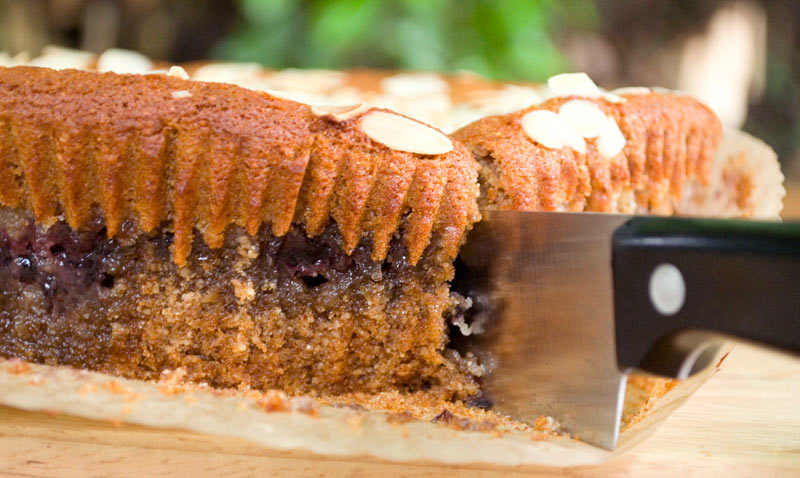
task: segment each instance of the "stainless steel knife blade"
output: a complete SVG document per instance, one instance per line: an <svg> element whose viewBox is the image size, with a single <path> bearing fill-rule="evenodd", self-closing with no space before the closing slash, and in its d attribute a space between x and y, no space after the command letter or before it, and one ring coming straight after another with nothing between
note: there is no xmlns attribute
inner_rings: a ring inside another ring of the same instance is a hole
<svg viewBox="0 0 800 478"><path fill-rule="evenodd" d="M714 219L670 218L589 213L486 211L462 249L453 288L473 299L472 316L463 316L462 333L476 333L465 340L453 339L455 350L474 352L484 366L483 391L498 411L521 421L534 422L542 413L551 416L583 441L608 449L616 448L625 393L626 371L633 368L680 379L713 364L723 337L737 337L800 355L800 330L797 319L800 302L795 286L800 276L800 224Z"/></svg>
<svg viewBox="0 0 800 478"><path fill-rule="evenodd" d="M611 234L630 216L595 213L559 213L500 211L485 211L483 219L470 234L460 254L458 289L467 293L484 307L485 330L472 338L474 351L487 362L493 363L493 369L484 378L485 393L494 403L494 409L517 419L532 422L542 414L555 417L565 429L585 442L611 450L617 445L627 375L618 369L616 357L611 252Z"/></svg>

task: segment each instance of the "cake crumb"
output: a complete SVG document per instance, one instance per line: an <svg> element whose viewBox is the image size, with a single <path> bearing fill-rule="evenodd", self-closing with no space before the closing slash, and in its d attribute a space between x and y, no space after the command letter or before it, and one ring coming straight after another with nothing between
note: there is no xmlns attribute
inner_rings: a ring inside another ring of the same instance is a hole
<svg viewBox="0 0 800 478"><path fill-rule="evenodd" d="M275 390L271 390L267 392L259 399L255 402L256 406L268 413L279 412L287 412L291 410L291 402L285 393Z"/></svg>
<svg viewBox="0 0 800 478"><path fill-rule="evenodd" d="M552 419L548 420L549 417L543 415L539 415L534 423L534 429L537 431L544 431L549 429L551 422L552 424Z"/></svg>
<svg viewBox="0 0 800 478"><path fill-rule="evenodd" d="M21 360L17 359L10 359L7 369L8 372L14 375L22 375L30 372L31 370L30 366L26 363Z"/></svg>
<svg viewBox="0 0 800 478"><path fill-rule="evenodd" d="M183 367L179 367L174 370L167 369L161 372L161 376L157 385L158 390L165 396L173 396L185 390L185 387L183 383L184 379L187 374L187 370Z"/></svg>
<svg viewBox="0 0 800 478"><path fill-rule="evenodd" d="M240 257L246 259L250 261L255 260L259 255L260 251L256 244L255 245L248 235L241 235L238 239L238 245L237 252Z"/></svg>
<svg viewBox="0 0 800 478"><path fill-rule="evenodd" d="M305 414L315 418L319 417L319 405L316 401L309 397L304 397L296 397L292 399L292 411L295 412Z"/></svg>
<svg viewBox="0 0 800 478"><path fill-rule="evenodd" d="M244 280L234 279L231 281L234 289L234 293L240 304L242 303L251 302L255 299L255 289L252 282L249 280Z"/></svg>
<svg viewBox="0 0 800 478"><path fill-rule="evenodd" d="M402 412L389 414L386 419L389 424L396 425L407 423L413 421L415 417L411 413L407 411Z"/></svg>
<svg viewBox="0 0 800 478"><path fill-rule="evenodd" d="M109 380L102 385L112 393L117 394L126 394L130 392L130 390L127 386L120 382L116 380Z"/></svg>

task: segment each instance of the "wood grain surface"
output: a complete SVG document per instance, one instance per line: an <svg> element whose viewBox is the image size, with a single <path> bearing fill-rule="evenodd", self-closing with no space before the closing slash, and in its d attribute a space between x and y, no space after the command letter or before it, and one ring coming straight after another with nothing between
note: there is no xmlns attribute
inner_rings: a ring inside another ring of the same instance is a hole
<svg viewBox="0 0 800 478"><path fill-rule="evenodd" d="M240 477L259 476L282 477L433 477L437 478L551 476L577 477L640 476L659 477L690 476L761 477L800 477L800 360L740 345L733 351L721 370L643 444L603 465L573 468L504 468L475 466L463 467L416 463L392 463L366 458L343 459L317 456L308 453L271 451L242 440L207 436L179 431L167 431L0 408L0 477L72 477L213 476Z"/></svg>

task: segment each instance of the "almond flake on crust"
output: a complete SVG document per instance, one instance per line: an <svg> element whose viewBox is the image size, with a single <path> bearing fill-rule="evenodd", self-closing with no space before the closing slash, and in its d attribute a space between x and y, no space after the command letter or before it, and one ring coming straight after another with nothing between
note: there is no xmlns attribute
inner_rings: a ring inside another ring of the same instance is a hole
<svg viewBox="0 0 800 478"><path fill-rule="evenodd" d="M17 66L16 65L13 59L7 52L1 51L0 52L0 66L7 67Z"/></svg>
<svg viewBox="0 0 800 478"><path fill-rule="evenodd" d="M395 150L418 154L431 155L445 154L453 150L453 143L447 136L431 127L400 115L384 111L374 111L363 116L360 122L363 132L373 140Z"/></svg>
<svg viewBox="0 0 800 478"><path fill-rule="evenodd" d="M316 105L311 107L312 113L317 116L338 122L344 122L370 109L370 107L366 102L354 105L337 106L329 105Z"/></svg>
<svg viewBox="0 0 800 478"><path fill-rule="evenodd" d="M133 74L142 74L146 73L152 69L152 62L147 56L131 50L117 49L112 48L105 51L97 58L96 69L100 72L112 72L120 74L130 73Z"/></svg>
<svg viewBox="0 0 800 478"><path fill-rule="evenodd" d="M653 93L661 94L666 95L679 93L675 90L659 86L654 86L650 88Z"/></svg>
<svg viewBox="0 0 800 478"><path fill-rule="evenodd" d="M615 89L610 92L617 95L641 95L650 94L651 92L650 88L646 87L639 87L633 86L635 87L624 87Z"/></svg>
<svg viewBox="0 0 800 478"><path fill-rule="evenodd" d="M586 73L569 73L561 74L550 77L547 81L548 86L555 96L573 96L598 97L602 95L602 92Z"/></svg>
<svg viewBox="0 0 800 478"><path fill-rule="evenodd" d="M605 123L603 130L599 136L598 135L597 144L598 151L604 158L611 158L620 154L627 144L627 140L621 131L617 123L613 118L607 117Z"/></svg>
<svg viewBox="0 0 800 478"><path fill-rule="evenodd" d="M607 127L607 122L608 118L602 110L593 102L584 100L572 100L561 105L558 114L575 128L582 137L587 138L592 138L600 136Z"/></svg>
<svg viewBox="0 0 800 478"><path fill-rule="evenodd" d="M524 131L530 139L537 142L550 149L560 149L564 147L568 147L582 154L586 152L584 139L575 127L563 117L556 113L546 110L533 110L525 115L521 120L521 124Z"/></svg>
<svg viewBox="0 0 800 478"><path fill-rule="evenodd" d="M438 94L446 94L449 90L449 84L438 75L430 73L403 73L384 78L381 82L381 86L383 90L392 95L405 96L410 96Z"/></svg>
<svg viewBox="0 0 800 478"><path fill-rule="evenodd" d="M183 67L179 66L172 66L168 71L167 75L187 80L190 78L188 74Z"/></svg>
<svg viewBox="0 0 800 478"><path fill-rule="evenodd" d="M12 59L15 63L16 66L23 65L27 65L31 60L31 54L27 51L21 51L12 57Z"/></svg>
<svg viewBox="0 0 800 478"><path fill-rule="evenodd" d="M179 90L171 92L171 96L176 99L181 99L188 98L192 96L192 93L186 90Z"/></svg>
<svg viewBox="0 0 800 478"><path fill-rule="evenodd" d="M332 70L318 69L312 70L290 69L285 69L271 74L263 79L269 88L289 92L301 92L307 94L326 94L333 90L342 86L345 75L343 72Z"/></svg>
<svg viewBox="0 0 800 478"><path fill-rule="evenodd" d="M261 66L255 63L230 63L225 62L221 63L211 63L201 66L194 71L192 75L192 79L199 81L227 83L231 83L235 84L240 81L255 78L262 72Z"/></svg>
<svg viewBox="0 0 800 478"><path fill-rule="evenodd" d="M612 92L603 91L602 98L607 101L611 103L623 103L627 101L625 98L619 95Z"/></svg>
<svg viewBox="0 0 800 478"><path fill-rule="evenodd" d="M44 47L40 56L31 60L28 64L29 66L44 67L58 70L67 69L77 69L81 70L88 69L91 65L94 55L88 52L61 47L59 46L49 45Z"/></svg>

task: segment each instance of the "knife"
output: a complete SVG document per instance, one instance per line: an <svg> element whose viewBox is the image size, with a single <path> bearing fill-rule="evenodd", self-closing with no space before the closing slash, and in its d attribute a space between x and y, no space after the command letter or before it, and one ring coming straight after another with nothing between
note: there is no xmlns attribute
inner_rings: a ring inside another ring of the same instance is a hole
<svg viewBox="0 0 800 478"><path fill-rule="evenodd" d="M466 346L491 368L482 378L484 392L496 411L531 424L541 414L556 418L568 432L595 446L614 450L618 441L627 374L633 369L681 379L709 366L724 337L734 337L800 354L800 224L587 213L482 211L484 218L470 233L460 255L453 288L472 298L474 304L470 327L477 332L469 337Z"/></svg>

